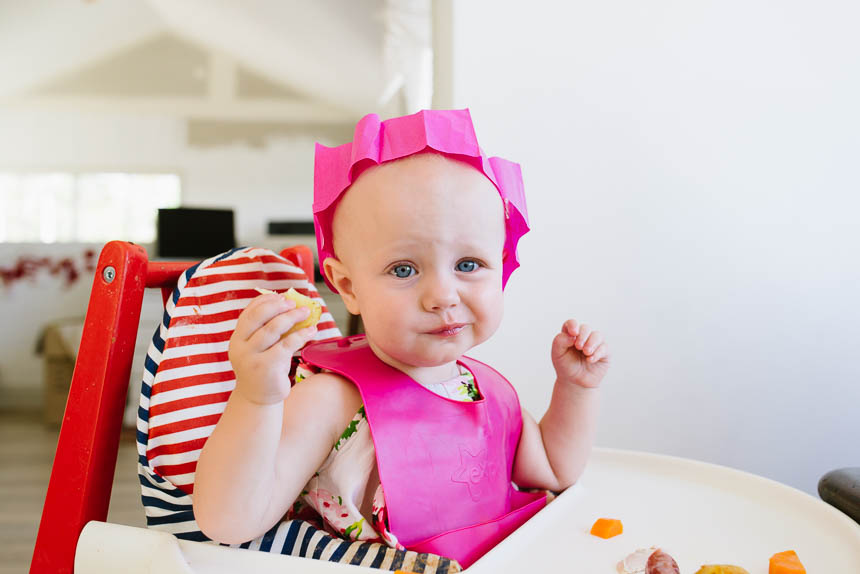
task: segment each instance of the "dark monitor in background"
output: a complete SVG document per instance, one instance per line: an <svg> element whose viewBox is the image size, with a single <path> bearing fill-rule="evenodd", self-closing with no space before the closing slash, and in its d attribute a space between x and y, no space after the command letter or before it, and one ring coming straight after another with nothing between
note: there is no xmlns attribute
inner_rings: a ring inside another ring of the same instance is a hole
<svg viewBox="0 0 860 574"><path fill-rule="evenodd" d="M199 260L213 256L235 247L234 214L232 209L181 208L162 208L158 210L157 235L157 257Z"/></svg>

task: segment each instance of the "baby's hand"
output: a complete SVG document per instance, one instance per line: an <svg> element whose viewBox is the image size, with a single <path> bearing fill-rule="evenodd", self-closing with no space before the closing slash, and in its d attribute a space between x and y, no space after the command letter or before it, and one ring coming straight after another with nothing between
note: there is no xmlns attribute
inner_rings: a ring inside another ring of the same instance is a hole
<svg viewBox="0 0 860 574"><path fill-rule="evenodd" d="M241 313L229 343L228 355L237 379L236 391L253 403L267 405L282 402L290 392L289 374L293 354L314 336L317 327L310 326L283 337L293 326L308 317L309 309L305 307L296 308L296 303L278 294L267 294L256 297Z"/></svg>
<svg viewBox="0 0 860 574"><path fill-rule="evenodd" d="M552 360L559 381L573 383L585 388L597 388L609 368L609 349L602 336L598 331L593 331L586 324L578 324L576 320L570 318L564 324L559 334L554 338L551 351Z"/></svg>

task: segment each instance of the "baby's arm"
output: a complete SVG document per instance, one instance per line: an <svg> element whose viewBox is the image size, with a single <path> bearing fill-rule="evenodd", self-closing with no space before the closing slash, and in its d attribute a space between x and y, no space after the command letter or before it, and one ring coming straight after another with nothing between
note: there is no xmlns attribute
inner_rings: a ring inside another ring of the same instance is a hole
<svg viewBox="0 0 860 574"><path fill-rule="evenodd" d="M599 385L609 366L609 351L599 332L592 332L587 325L579 325L573 320L568 320L553 341L552 358L557 376L550 405L539 425L523 408L523 428L513 468L513 479L519 486L543 488L556 491L564 490L578 479L584 469L594 440L599 402Z"/></svg>
<svg viewBox="0 0 860 574"><path fill-rule="evenodd" d="M203 448L197 465L193 503L195 518L202 531L210 538L225 543L240 543L257 537L273 525L285 514L308 480L324 461L338 435L349 422L360 406L358 392L348 381L331 374L315 374L291 389L288 376L292 354L314 335L315 327L310 327L280 339L281 335L307 316L307 311L276 295L264 295L254 300L240 316L230 344L230 357L237 379L237 386L227 403L224 413Z"/></svg>

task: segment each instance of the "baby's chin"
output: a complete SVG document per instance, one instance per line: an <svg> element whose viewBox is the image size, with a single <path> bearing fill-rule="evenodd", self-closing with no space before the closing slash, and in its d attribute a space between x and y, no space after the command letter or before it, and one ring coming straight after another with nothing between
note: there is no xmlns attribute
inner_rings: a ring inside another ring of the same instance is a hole
<svg viewBox="0 0 860 574"><path fill-rule="evenodd" d="M468 349L458 352L434 353L430 355L425 355L406 357L401 362L414 367L427 368L441 367L447 365L460 359Z"/></svg>
<svg viewBox="0 0 860 574"><path fill-rule="evenodd" d="M392 348L376 343L372 339L368 338L371 348L378 357L385 362L397 367L414 368L427 368L442 367L458 360L471 347L463 345L444 345L428 349L411 350L396 348Z"/></svg>
<svg viewBox="0 0 860 574"><path fill-rule="evenodd" d="M426 368L443 367L449 365L459 360L476 346L475 344L455 344L451 344L433 345L432 348L423 350L403 357L403 362L419 368Z"/></svg>

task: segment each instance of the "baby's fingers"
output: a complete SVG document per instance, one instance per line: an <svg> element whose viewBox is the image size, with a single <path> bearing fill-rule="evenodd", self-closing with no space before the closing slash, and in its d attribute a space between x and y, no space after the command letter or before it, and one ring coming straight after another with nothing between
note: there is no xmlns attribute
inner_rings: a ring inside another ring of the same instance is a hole
<svg viewBox="0 0 860 574"><path fill-rule="evenodd" d="M581 324L578 328L578 333L573 344L574 347L579 350L583 350L586 342L592 333L592 329L586 324Z"/></svg>
<svg viewBox="0 0 860 574"><path fill-rule="evenodd" d="M589 363L595 363L603 359L608 359L609 355L609 350L607 344L604 342L599 345L591 355L587 359Z"/></svg>
<svg viewBox="0 0 860 574"><path fill-rule="evenodd" d="M551 351L551 358L556 359L562 357L573 345L574 338L566 332L563 327L562 331L555 336L552 342Z"/></svg>
<svg viewBox="0 0 860 574"><path fill-rule="evenodd" d="M260 295L252 300L239 316L234 332L234 337L243 341L249 341L257 331L277 316L296 307L296 303L279 295Z"/></svg>
<svg viewBox="0 0 860 574"><path fill-rule="evenodd" d="M574 319L568 319L563 325L561 331L564 334L570 337L575 338L579 333L579 326L578 322Z"/></svg>
<svg viewBox="0 0 860 574"><path fill-rule="evenodd" d="M575 347L584 328L588 329L586 325L580 324L574 319L568 319L562 326L561 330L554 339L552 345L552 357L560 357L566 353L570 348Z"/></svg>
<svg viewBox="0 0 860 574"><path fill-rule="evenodd" d="M279 313L254 332L249 341L252 347L260 352L268 349L275 345L298 323L308 318L310 311L306 306Z"/></svg>
<svg viewBox="0 0 860 574"><path fill-rule="evenodd" d="M585 356L591 356L596 350L603 341L603 335L598 331L592 331L586 340L583 344L581 348L582 351Z"/></svg>
<svg viewBox="0 0 860 574"><path fill-rule="evenodd" d="M282 337L279 344L274 345L271 350L273 353L284 353L290 357L307 343L313 339L317 332L316 324L303 328Z"/></svg>

